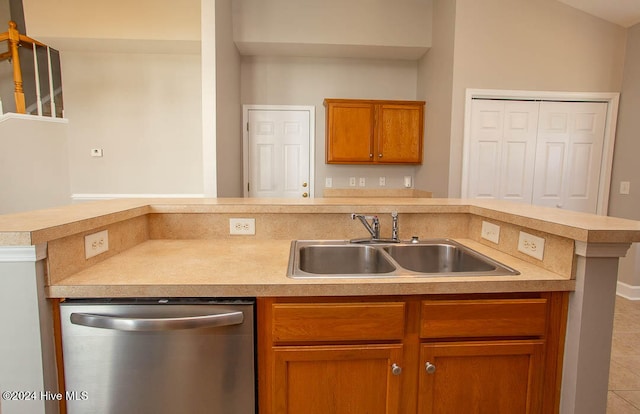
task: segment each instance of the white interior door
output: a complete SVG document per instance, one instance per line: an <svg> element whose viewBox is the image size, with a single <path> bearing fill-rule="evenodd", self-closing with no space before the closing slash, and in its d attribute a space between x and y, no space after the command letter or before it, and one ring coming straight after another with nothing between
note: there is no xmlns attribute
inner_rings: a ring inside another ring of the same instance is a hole
<svg viewBox="0 0 640 414"><path fill-rule="evenodd" d="M533 204L561 208L576 211L595 213L597 209L599 187L604 141L605 124L607 104L599 102L541 102L540 107L540 118L537 145Z"/></svg>
<svg viewBox="0 0 640 414"><path fill-rule="evenodd" d="M484 198L503 199L531 203L532 197L533 179L539 103L528 101L487 100L472 100L469 170L469 196L475 198Z"/></svg>
<svg viewBox="0 0 640 414"><path fill-rule="evenodd" d="M290 198L313 197L312 181L313 177L312 158L313 112L308 109L288 109L281 107L275 109L250 107L245 110L246 131L245 172L245 195L249 197L279 197Z"/></svg>

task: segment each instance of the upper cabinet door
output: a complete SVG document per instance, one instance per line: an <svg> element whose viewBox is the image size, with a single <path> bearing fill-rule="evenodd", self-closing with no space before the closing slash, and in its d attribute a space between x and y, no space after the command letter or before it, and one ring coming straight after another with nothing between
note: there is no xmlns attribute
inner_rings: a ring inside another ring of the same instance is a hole
<svg viewBox="0 0 640 414"><path fill-rule="evenodd" d="M424 105L424 101L390 101L326 99L326 163L333 164L417 164L422 163Z"/></svg>
<svg viewBox="0 0 640 414"><path fill-rule="evenodd" d="M368 103L346 102L336 102L327 104L326 119L326 135L331 138L326 140L326 157L328 163L369 163L373 161L373 147L375 112L373 106Z"/></svg>
<svg viewBox="0 0 640 414"><path fill-rule="evenodd" d="M408 104L402 105L386 104L378 105L377 134L377 161L380 163L413 163L418 164L422 162L423 130L423 104Z"/></svg>

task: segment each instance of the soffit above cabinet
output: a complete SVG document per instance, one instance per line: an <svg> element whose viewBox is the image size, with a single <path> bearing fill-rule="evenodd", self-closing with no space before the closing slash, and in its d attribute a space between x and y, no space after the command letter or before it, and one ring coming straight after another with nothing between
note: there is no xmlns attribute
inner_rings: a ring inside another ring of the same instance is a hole
<svg viewBox="0 0 640 414"><path fill-rule="evenodd" d="M428 47L406 46L387 46L365 45L329 44L291 43L242 42L236 41L235 43L241 55L246 56L275 56L349 58L374 59L413 60L419 60L429 49Z"/></svg>
<svg viewBox="0 0 640 414"><path fill-rule="evenodd" d="M242 55L338 57L396 59L417 60L429 50L432 40L432 0L340 0L232 0L232 16L233 40Z"/></svg>

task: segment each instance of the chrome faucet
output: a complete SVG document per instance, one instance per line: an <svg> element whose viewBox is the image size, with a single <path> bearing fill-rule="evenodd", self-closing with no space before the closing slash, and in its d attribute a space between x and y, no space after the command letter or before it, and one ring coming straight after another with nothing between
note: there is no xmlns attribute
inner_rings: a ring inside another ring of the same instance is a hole
<svg viewBox="0 0 640 414"><path fill-rule="evenodd" d="M371 235L372 239L376 240L380 238L380 229L379 220L377 216L360 215L361 214L352 213L351 218L355 220L357 217ZM371 224L367 221L371 219Z"/></svg>
<svg viewBox="0 0 640 414"><path fill-rule="evenodd" d="M397 242L399 242L398 221L398 212L394 210L391 214L392 218L392 241Z"/></svg>
<svg viewBox="0 0 640 414"><path fill-rule="evenodd" d="M355 243L362 242L369 242L374 241L395 243L399 242L398 221L398 215L397 211L391 212L392 220L392 235L391 239L380 239L380 225L378 216L372 215L364 215L353 213L352 212L351 217L353 220L358 219L371 235L371 239L355 239L350 241Z"/></svg>

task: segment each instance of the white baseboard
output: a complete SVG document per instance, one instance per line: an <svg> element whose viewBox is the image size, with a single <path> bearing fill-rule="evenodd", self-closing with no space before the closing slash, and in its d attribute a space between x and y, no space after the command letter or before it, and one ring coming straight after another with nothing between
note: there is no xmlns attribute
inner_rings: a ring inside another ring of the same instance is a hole
<svg viewBox="0 0 640 414"><path fill-rule="evenodd" d="M204 198L204 194L133 194L129 193L123 194L115 194L93 193L86 194L72 194L71 197L74 202L93 201L114 199L143 198Z"/></svg>
<svg viewBox="0 0 640 414"><path fill-rule="evenodd" d="M627 284L623 282L617 281L617 295L625 298L631 300L640 300L640 286L635 286Z"/></svg>

